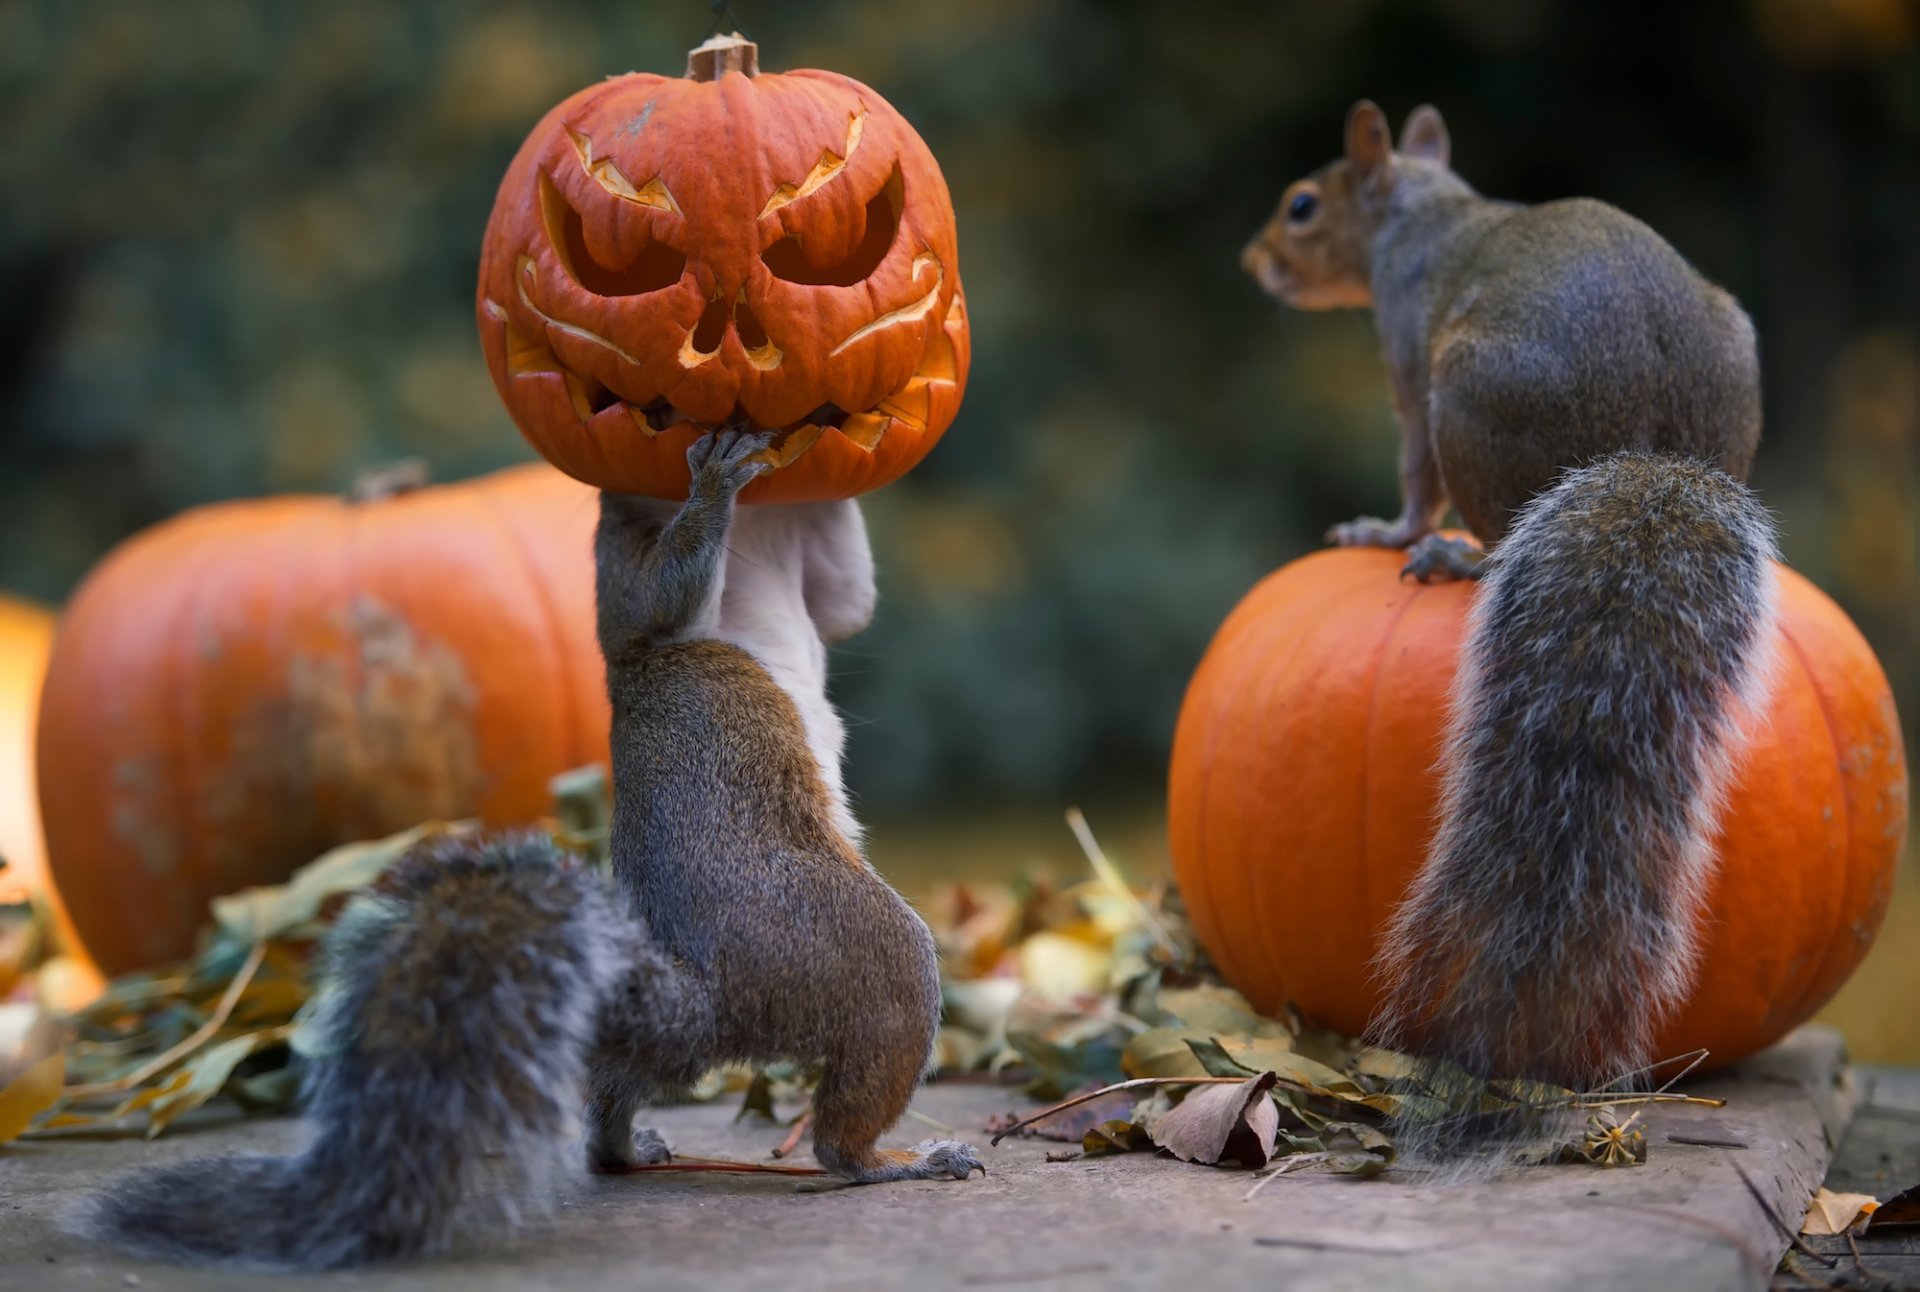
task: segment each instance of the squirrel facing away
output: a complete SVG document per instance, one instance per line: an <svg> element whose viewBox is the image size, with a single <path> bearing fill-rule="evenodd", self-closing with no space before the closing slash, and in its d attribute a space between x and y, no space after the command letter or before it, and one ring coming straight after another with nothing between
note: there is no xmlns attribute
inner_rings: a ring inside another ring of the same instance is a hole
<svg viewBox="0 0 1920 1292"><path fill-rule="evenodd" d="M309 1016L306 1147L296 1155L204 1158L127 1176L88 1202L77 1224L95 1238L163 1258L313 1270L444 1251L476 1229L505 1222L566 1165L567 1133L584 1099L586 1166L611 1173L670 1158L659 1135L632 1127L642 1102L688 1086L718 1063L793 1060L822 1069L812 1103L816 1159L854 1183L967 1176L983 1168L971 1146L947 1140L889 1152L875 1143L902 1115L929 1062L941 1008L935 945L922 919L865 861L839 779L843 727L825 695L826 644L861 630L874 610L873 562L855 502L735 509L768 436L723 430L690 449L693 484L684 506L604 493L596 546L600 634L613 710L612 883L534 835L439 839L415 850L348 906L327 941L325 981Z"/></svg>
<svg viewBox="0 0 1920 1292"><path fill-rule="evenodd" d="M1447 128L1431 106L1412 112L1396 153L1382 111L1362 101L1348 117L1345 156L1287 188L1275 215L1243 252L1243 265L1266 291L1299 308L1372 307L1402 431L1400 517L1337 525L1331 542L1410 549L1407 574L1480 578L1442 756L1443 804L1428 856L1391 923L1378 964L1386 994L1375 1037L1445 1061L1426 1074L1463 1097L1489 1078L1525 1077L1588 1090L1647 1065L1658 1021L1690 985L1723 790L1769 680L1773 638L1774 542L1770 518L1744 483L1761 431L1754 330L1736 300L1704 279L1650 228L1611 206L1583 198L1529 206L1483 199L1450 169ZM1472 1127L1458 1123L1411 1135L1413 1147L1444 1155L1472 1148ZM1486 552L1434 532L1451 503Z"/></svg>

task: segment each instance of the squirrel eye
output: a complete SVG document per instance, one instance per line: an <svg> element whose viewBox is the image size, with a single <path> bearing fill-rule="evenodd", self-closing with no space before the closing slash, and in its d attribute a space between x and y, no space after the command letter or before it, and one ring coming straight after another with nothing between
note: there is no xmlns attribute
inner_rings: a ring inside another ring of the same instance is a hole
<svg viewBox="0 0 1920 1292"><path fill-rule="evenodd" d="M1290 222L1301 223L1310 219L1317 209L1317 196L1310 192L1300 192L1292 198L1287 207L1287 216Z"/></svg>

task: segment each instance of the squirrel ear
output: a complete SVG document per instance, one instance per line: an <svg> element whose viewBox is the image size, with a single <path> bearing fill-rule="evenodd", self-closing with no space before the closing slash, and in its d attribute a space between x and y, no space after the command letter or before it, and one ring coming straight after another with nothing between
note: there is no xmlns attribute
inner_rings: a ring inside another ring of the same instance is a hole
<svg viewBox="0 0 1920 1292"><path fill-rule="evenodd" d="M1354 105L1348 114L1345 138L1345 158L1361 177L1368 177L1390 162L1392 147L1390 130L1385 114L1370 100L1361 100Z"/></svg>
<svg viewBox="0 0 1920 1292"><path fill-rule="evenodd" d="M1450 159L1450 141L1446 126L1438 109L1428 103L1415 108L1409 115L1404 125L1400 148L1402 153L1446 167Z"/></svg>

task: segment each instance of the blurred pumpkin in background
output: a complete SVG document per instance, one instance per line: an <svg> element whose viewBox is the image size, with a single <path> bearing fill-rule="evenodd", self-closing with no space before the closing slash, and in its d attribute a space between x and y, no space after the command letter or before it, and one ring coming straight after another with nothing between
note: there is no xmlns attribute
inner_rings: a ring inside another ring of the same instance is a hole
<svg viewBox="0 0 1920 1292"><path fill-rule="evenodd" d="M96 994L103 982L98 971L86 958L47 871L35 785L33 750L38 707L55 628L55 614L40 605L0 595L0 856L7 864L0 872L0 906L38 911L38 917L0 922L0 996L4 996L30 962L48 956L51 962L38 984L48 1003L65 1009L78 1006Z"/></svg>
<svg viewBox="0 0 1920 1292"><path fill-rule="evenodd" d="M916 465L950 424L960 404L970 353L951 199L936 160L915 130L875 91L840 74L815 70L759 75L755 46L738 37L719 37L691 53L685 79L636 72L607 79L566 98L536 125L505 174L485 234L476 307L482 342L497 389L527 440L565 472L602 487L678 500L687 494L686 449L696 437L735 420L781 433L767 455L779 468L747 486L744 502L798 502L849 497L888 483Z"/></svg>
<svg viewBox="0 0 1920 1292"><path fill-rule="evenodd" d="M1177 726L1170 776L1169 829L1175 873L1198 934L1227 979L1266 1012L1294 1003L1304 1014L1351 1036L1364 1032L1380 998L1373 965L1387 921L1423 860L1436 818L1448 700L1474 589L1464 582L1422 586L1400 578L1404 553L1353 547L1320 552L1288 565L1256 586L1221 626L1190 685ZM1696 979L1687 1000L1663 1025L1656 1052L1667 1057L1705 1046L1716 1067L1765 1048L1810 1017L1835 993L1864 957L1886 911L1908 821L1904 747L1885 673L1846 614L1807 580L1783 567L1780 572L1780 663L1765 722L1741 763L1727 800Z"/></svg>
<svg viewBox="0 0 1920 1292"><path fill-rule="evenodd" d="M592 532L598 515L594 492L541 464L454 485L414 488L377 478L354 497L296 496L225 503L193 510L134 537L109 554L80 587L63 616L46 678L38 738L39 793L51 869L87 949L111 973L187 954L212 897L281 879L334 844L386 835L425 820L478 816L495 825L531 821L546 813L553 774L608 757L609 718L595 631Z"/></svg>

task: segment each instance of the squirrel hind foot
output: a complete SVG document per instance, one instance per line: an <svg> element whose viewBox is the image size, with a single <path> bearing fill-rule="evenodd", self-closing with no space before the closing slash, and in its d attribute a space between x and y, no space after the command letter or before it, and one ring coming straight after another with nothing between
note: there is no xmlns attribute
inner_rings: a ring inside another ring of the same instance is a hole
<svg viewBox="0 0 1920 1292"><path fill-rule="evenodd" d="M908 1150L872 1150L856 1163L816 1144L815 1157L830 1170L855 1184L869 1184L920 1179L968 1179L976 1169L985 1177L987 1169L973 1146L957 1140L927 1140Z"/></svg>
<svg viewBox="0 0 1920 1292"><path fill-rule="evenodd" d="M587 1169L592 1175L615 1175L631 1173L644 1167L672 1163L673 1155L669 1145L657 1131L649 1128L633 1130L626 1145L597 1143L589 1144L587 1151Z"/></svg>
<svg viewBox="0 0 1920 1292"><path fill-rule="evenodd" d="M1401 578L1410 577L1421 583L1454 580L1471 581L1480 579L1486 572L1486 552L1471 542L1438 534L1428 534L1408 548L1408 559L1401 571Z"/></svg>

